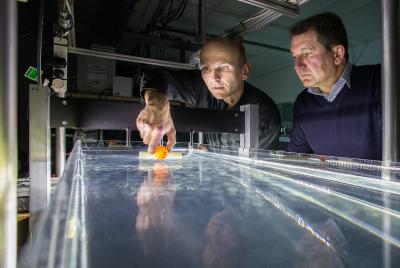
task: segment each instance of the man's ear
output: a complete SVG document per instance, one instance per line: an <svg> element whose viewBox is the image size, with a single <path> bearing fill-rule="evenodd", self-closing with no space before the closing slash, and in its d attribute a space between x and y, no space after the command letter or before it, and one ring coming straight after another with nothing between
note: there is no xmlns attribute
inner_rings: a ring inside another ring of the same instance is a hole
<svg viewBox="0 0 400 268"><path fill-rule="evenodd" d="M339 66L342 62L343 63L345 56L345 50L344 46L339 44L332 47L332 53L333 51L335 65Z"/></svg>
<svg viewBox="0 0 400 268"><path fill-rule="evenodd" d="M246 81L250 72L250 65L249 63L245 63L243 66L242 71L242 78L243 82L245 79Z"/></svg>

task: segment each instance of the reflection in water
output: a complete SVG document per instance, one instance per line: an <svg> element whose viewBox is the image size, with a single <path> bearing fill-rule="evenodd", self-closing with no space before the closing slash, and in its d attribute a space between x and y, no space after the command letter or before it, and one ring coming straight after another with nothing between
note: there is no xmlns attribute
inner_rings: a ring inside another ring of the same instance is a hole
<svg viewBox="0 0 400 268"><path fill-rule="evenodd" d="M204 250L202 257L203 267L207 268L214 267L242 267L244 263L242 263L245 247L243 231L243 227L241 223L240 218L232 207L228 205L222 211L218 212L211 217L204 232L205 240Z"/></svg>
<svg viewBox="0 0 400 268"><path fill-rule="evenodd" d="M315 238L311 233L305 232L303 238L302 236L295 248L295 252L296 258L293 267L311 268L315 267L338 268L345 267L338 255L335 248L343 248L346 243L346 239L333 219L330 218L320 226L318 226L319 232L328 238L333 247L322 246L321 241Z"/></svg>
<svg viewBox="0 0 400 268"><path fill-rule="evenodd" d="M148 171L137 193L137 199L138 213L136 219L136 234L141 243L141 248L143 256L142 265L149 266L157 266L162 267L171 266L172 261L167 259L173 250L177 250L171 248L174 240L184 240L180 237L184 232L184 236L197 237L190 231L191 227L180 221L180 217L174 218L174 202L176 190L176 185L171 180L171 173L170 169L166 163L156 162ZM203 252L201 262L203 267L243 267L242 258L245 249L244 236L242 232L244 228L239 216L231 206L227 205L223 210L216 213L210 218L206 226L203 236L203 248L197 248L195 251L199 250ZM173 230L174 226L178 226L182 233L174 234L179 237L173 237ZM187 249L182 248L180 253L186 255L190 244Z"/></svg>
<svg viewBox="0 0 400 268"><path fill-rule="evenodd" d="M168 248L168 242L172 227L173 215L173 207L176 188L174 184L170 182L171 175L167 164L156 162L148 172L148 175L144 177L144 180L139 189L137 195L137 199L138 213L136 219L136 231L138 238L142 243L144 257L149 256L163 256L166 252Z"/></svg>
<svg viewBox="0 0 400 268"><path fill-rule="evenodd" d="M153 166L149 166L147 173L137 193L137 201L138 213L136 219L136 231L137 237L140 242L140 248L142 256L141 264L145 267L173 267L174 263L170 258L176 250L174 242L178 240L182 242L190 237L194 239L200 239L191 231L192 227L181 221L183 219L174 213L174 203L177 186L172 179L171 169L166 163L156 162ZM246 234L253 231L244 222L237 209L226 203L223 208L210 217L205 227L200 248L190 250L193 240L187 243L185 247L178 249L181 255L187 255L190 259L190 255L198 250L202 259L194 262L198 265L205 268L220 267L244 267L249 261L247 253L251 250L251 242ZM321 236L325 238L325 244L312 233L306 232L295 242L293 263L293 267L345 267L335 249L345 247L346 239L333 219L329 219L322 224L315 226ZM181 230L177 234L173 228Z"/></svg>

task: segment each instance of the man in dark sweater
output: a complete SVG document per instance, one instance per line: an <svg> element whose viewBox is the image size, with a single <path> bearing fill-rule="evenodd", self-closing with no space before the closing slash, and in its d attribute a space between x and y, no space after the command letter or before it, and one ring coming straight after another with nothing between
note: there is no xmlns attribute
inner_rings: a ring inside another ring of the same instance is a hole
<svg viewBox="0 0 400 268"><path fill-rule="evenodd" d="M295 24L291 29L291 52L294 58L296 72L306 89L299 94L294 104L294 119L290 142L286 151L367 159L381 159L382 139L380 65L355 66L348 62L348 42L345 28L341 20L335 13L323 13L308 18Z"/></svg>
<svg viewBox="0 0 400 268"><path fill-rule="evenodd" d="M259 148L266 149L276 149L279 143L280 121L279 110L271 98L265 93L246 82L250 70L250 66L247 61L243 45L235 39L218 37L207 40L201 51L200 57L201 65L201 71L178 71L158 70L150 76L150 80L145 84L141 93L146 103L146 107L142 110L137 119L137 126L144 143L149 145L148 151L152 153L162 138L166 133L168 139L167 148L171 149L175 143L175 129L169 111L169 105L168 100L180 101L198 107L219 110L240 110L240 105L249 104L259 104ZM230 146L238 146L240 141L240 134L224 134L208 133L206 137L208 143L215 145Z"/></svg>

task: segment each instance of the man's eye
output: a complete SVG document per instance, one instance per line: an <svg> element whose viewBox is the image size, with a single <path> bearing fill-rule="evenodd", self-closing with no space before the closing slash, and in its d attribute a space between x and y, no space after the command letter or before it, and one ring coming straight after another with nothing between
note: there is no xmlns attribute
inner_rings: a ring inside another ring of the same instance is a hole
<svg viewBox="0 0 400 268"><path fill-rule="evenodd" d="M228 71L229 70L229 66L221 66L219 69L222 71Z"/></svg>
<svg viewBox="0 0 400 268"><path fill-rule="evenodd" d="M204 72L208 72L209 70L209 68L207 67L201 67L201 71Z"/></svg>

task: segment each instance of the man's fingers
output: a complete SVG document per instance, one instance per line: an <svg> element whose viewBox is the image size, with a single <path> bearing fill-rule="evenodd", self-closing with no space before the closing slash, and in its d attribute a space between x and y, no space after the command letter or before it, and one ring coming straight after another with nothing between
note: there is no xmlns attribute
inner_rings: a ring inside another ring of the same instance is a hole
<svg viewBox="0 0 400 268"><path fill-rule="evenodd" d="M144 120L144 111L142 110L139 114L136 120L136 125L138 130L139 130L141 138L144 139L146 131L145 129L145 125L147 125Z"/></svg>
<svg viewBox="0 0 400 268"><path fill-rule="evenodd" d="M138 128L140 135L140 136L143 141L146 133L146 132L144 128L144 127L140 128L141 129Z"/></svg>
<svg viewBox="0 0 400 268"><path fill-rule="evenodd" d="M139 114L137 118L136 119L136 125L139 130L141 130L143 126L144 122L144 110L142 110Z"/></svg>
<svg viewBox="0 0 400 268"><path fill-rule="evenodd" d="M147 145L149 145L152 139L152 134L153 133L150 132L146 133L142 139L143 139L143 143Z"/></svg>
<svg viewBox="0 0 400 268"><path fill-rule="evenodd" d="M166 148L170 151L172 148L176 143L176 131L174 127L172 127L167 133L167 141L168 139L166 146Z"/></svg>
<svg viewBox="0 0 400 268"><path fill-rule="evenodd" d="M143 133L143 138L142 136L143 141L145 144L149 144L151 141L154 134L155 133L153 133L155 129L151 126L147 124L144 124L142 131Z"/></svg>
<svg viewBox="0 0 400 268"><path fill-rule="evenodd" d="M150 140L148 144L148 152L152 154L153 153L155 152L155 148L159 145L160 141L161 140L163 136L163 132L158 129L153 129L155 130L151 131L151 135L145 137L150 137Z"/></svg>
<svg viewBox="0 0 400 268"><path fill-rule="evenodd" d="M151 142L153 133L153 129L150 125L146 124L144 124L141 131L140 132L141 138L143 139L143 143L145 144L149 144Z"/></svg>

